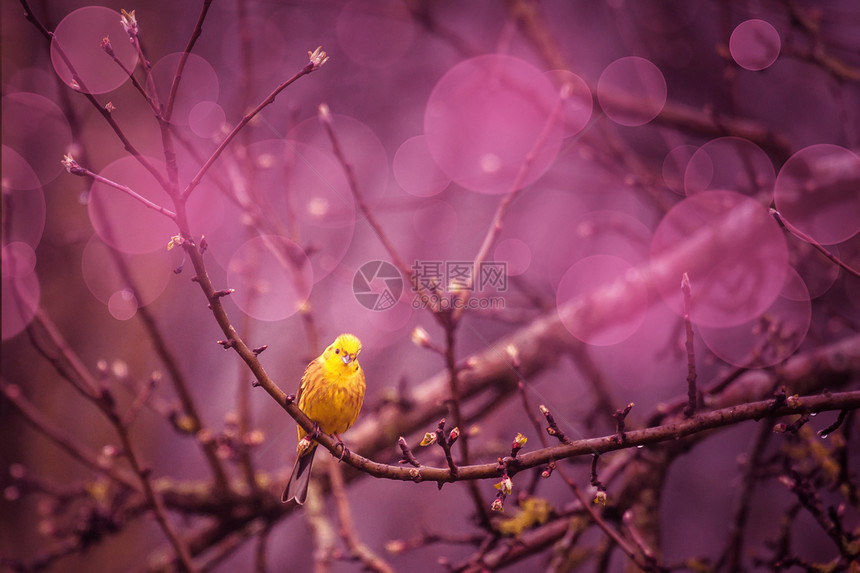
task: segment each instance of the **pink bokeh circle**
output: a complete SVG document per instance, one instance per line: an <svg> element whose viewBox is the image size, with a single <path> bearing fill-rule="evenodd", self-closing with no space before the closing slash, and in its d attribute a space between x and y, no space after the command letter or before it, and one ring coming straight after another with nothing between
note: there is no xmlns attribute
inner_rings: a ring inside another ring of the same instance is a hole
<svg viewBox="0 0 860 573"><path fill-rule="evenodd" d="M223 108L218 104L212 101L202 101L191 108L188 115L188 123L191 130L199 137L206 139L211 139L216 137L220 134L224 133L226 125L226 114Z"/></svg>
<svg viewBox="0 0 860 573"><path fill-rule="evenodd" d="M1 150L2 156L0 170L3 180L3 240L9 242L22 241L34 248L39 244L44 230L46 218L46 204L44 194L39 179L27 161L13 149L3 145Z"/></svg>
<svg viewBox="0 0 860 573"><path fill-rule="evenodd" d="M466 60L453 67L438 81L429 98L424 114L424 130L430 151L438 166L454 181L469 190L490 194L505 193L533 182L546 172L558 153L564 133L559 94L548 77L528 62L507 55L485 55Z"/></svg>
<svg viewBox="0 0 860 573"><path fill-rule="evenodd" d="M148 207L125 192L98 181L94 181L90 191L88 207L89 215L95 231L104 242L122 252L138 254L167 249L170 238L178 233L177 225L166 216ZM109 180L127 186L135 192L158 205L173 210L172 201L151 173L133 157L122 157L102 169L99 174ZM146 158L157 169L163 169L158 159Z"/></svg>
<svg viewBox="0 0 860 573"><path fill-rule="evenodd" d="M502 262L506 264L505 270L508 276L518 276L526 272L531 264L532 256L531 248L523 241L517 238L509 238L500 241L494 249L493 260L497 262Z"/></svg>
<svg viewBox="0 0 860 573"><path fill-rule="evenodd" d="M563 243L565 248L552 248L548 254L549 266L549 280L552 285L557 285L568 268L579 260L592 255L612 255L637 266L647 261L652 232L641 221L629 214L619 211L598 210L588 212L578 217L567 225L573 236Z"/></svg>
<svg viewBox="0 0 860 573"><path fill-rule="evenodd" d="M687 166L697 150L696 146L683 144L673 148L665 157L662 166L662 175L664 183L670 190L680 195L686 195L684 183Z"/></svg>
<svg viewBox="0 0 860 573"><path fill-rule="evenodd" d="M0 317L0 333L3 341L9 339L23 331L33 319L39 306L41 293L39 280L35 271L23 276L2 276L2 291L0 291L0 298L2 298L2 317Z"/></svg>
<svg viewBox="0 0 860 573"><path fill-rule="evenodd" d="M607 346L619 343L633 335L643 322L648 308L648 297L645 282L640 279L632 266L621 258L610 255L595 255L582 259L569 268L560 281L556 294L556 300L562 322L567 330L578 339L594 346ZM565 310L565 305L575 299L582 299L576 312L572 313Z"/></svg>
<svg viewBox="0 0 860 573"><path fill-rule="evenodd" d="M593 112L593 96L586 82L578 75L568 70L552 70L546 73L561 94L561 90L567 90L567 97L563 99L562 120L563 137L570 137L579 133L587 126Z"/></svg>
<svg viewBox="0 0 860 573"><path fill-rule="evenodd" d="M2 277L22 278L27 276L34 272L36 264L36 255L34 250L29 244L19 241L15 241L2 245Z"/></svg>
<svg viewBox="0 0 860 573"><path fill-rule="evenodd" d="M808 290L806 294L809 298L814 299L828 292L840 275L841 269L823 254L808 243L798 240L789 240L789 253L791 266L800 275ZM840 248L836 245L831 245L826 249L833 255L840 258ZM793 291L786 291L780 296L791 297Z"/></svg>
<svg viewBox="0 0 860 573"><path fill-rule="evenodd" d="M782 231L763 205L736 192L715 190L693 196L679 203L668 212L655 230L651 244L651 274L657 288L666 304L682 317L685 313L681 285L681 277L687 272L691 283L691 320L698 325L721 327L737 325L759 316L776 298L783 286L788 262L788 248Z"/></svg>
<svg viewBox="0 0 860 573"><path fill-rule="evenodd" d="M20 68L13 73L6 84L7 93L12 93L16 91L21 91L42 94L52 94L56 93L57 86L55 73L51 70L36 66Z"/></svg>
<svg viewBox="0 0 860 573"><path fill-rule="evenodd" d="M88 6L71 12L55 28L51 45L51 59L55 70L64 83L78 90L94 94L102 94L113 90L130 80L126 70L134 70L138 61L138 54L121 24L121 14L108 8L96 6ZM124 67L119 66L102 48L103 38L109 38L114 54ZM76 82L75 77L81 80Z"/></svg>
<svg viewBox="0 0 860 573"><path fill-rule="evenodd" d="M615 122L624 126L640 126L652 121L662 110L667 98L667 88L665 78L657 66L645 58L632 56L618 59L608 65L599 78L597 89L598 100L604 113Z"/></svg>
<svg viewBox="0 0 860 573"><path fill-rule="evenodd" d="M789 268L786 275L786 280L780 294L766 310L759 316L739 325L724 328L698 327L703 341L710 350L721 359L732 365L747 368L764 368L782 362L793 354L805 339L811 320L811 302L806 286L797 272Z"/></svg>
<svg viewBox="0 0 860 573"><path fill-rule="evenodd" d="M210 63L200 56L192 53L187 56L173 104L171 113L170 122L176 125L188 125L190 112L199 102L213 102L217 101L220 91L219 81L216 72ZM152 67L152 73L160 103L166 110L175 75L183 54L176 52L163 57Z"/></svg>
<svg viewBox="0 0 860 573"><path fill-rule="evenodd" d="M229 298L247 315L263 321L278 321L293 315L308 301L313 283L313 271L307 255L296 243L280 235L263 235L251 239L238 248L227 266L227 284L236 291Z"/></svg>
<svg viewBox="0 0 860 573"><path fill-rule="evenodd" d="M137 291L132 291L131 286L125 281L116 264L109 247L97 236L92 236L84 248L81 259L81 269L84 280L91 293L102 303L107 304L116 292L127 290L135 295L135 306L146 306L155 300L164 292L173 274L173 266L166 249L146 254L122 255Z"/></svg>
<svg viewBox="0 0 860 573"><path fill-rule="evenodd" d="M72 142L72 135L69 123L61 109L53 102L45 97L34 93L16 92L2 97L2 138L4 146L13 149L25 158L43 185L55 180L64 170L60 160L68 153Z"/></svg>
<svg viewBox="0 0 860 573"><path fill-rule="evenodd" d="M111 294L107 302L108 309L112 317L118 320L128 320L134 317L139 307L138 301L131 290L127 289L121 289Z"/></svg>
<svg viewBox="0 0 860 573"><path fill-rule="evenodd" d="M341 149L355 174L359 190L366 205L371 208L379 204L383 197L387 188L389 179L389 165L387 153L380 139L370 127L356 118L346 115L334 113L331 117L334 131ZM315 147L334 158L332 141L317 116L305 120L289 131L286 138ZM338 169L343 170L338 162ZM350 195L352 190L346 188Z"/></svg>
<svg viewBox="0 0 860 573"><path fill-rule="evenodd" d="M521 196L505 219L500 239L515 238L526 243L531 250L531 259L528 274L542 285L551 284L554 289L563 274L578 259L566 259L559 251L567 252L571 245L576 245L579 239L576 231L571 224L582 216L588 209L577 190L566 188L564 191L537 185L533 190Z"/></svg>
<svg viewBox="0 0 860 573"><path fill-rule="evenodd" d="M352 193L342 168L330 152L298 141L288 140L264 140L248 147L248 155L253 158L255 169L255 187L261 195L267 216L286 226L298 224L302 244L308 249L307 255L311 260L314 281L319 281L335 269L347 251L352 241L358 214Z"/></svg>
<svg viewBox="0 0 860 573"><path fill-rule="evenodd" d="M408 139L401 144L394 156L393 168L394 176L400 186L409 194L420 197L427 197L440 193L450 184L451 180L436 164L432 157L424 135L418 135Z"/></svg>
<svg viewBox="0 0 860 573"><path fill-rule="evenodd" d="M459 217L453 206L448 201L433 199L425 200L413 213L413 227L419 238L431 243L444 243L453 237L457 230L459 221Z"/></svg>
<svg viewBox="0 0 860 573"><path fill-rule="evenodd" d="M776 179L774 199L777 208L787 221L819 242L826 245L840 243L850 238L860 230L860 156L843 147L830 144L818 144L801 149L790 157L781 168Z"/></svg>
<svg viewBox="0 0 860 573"><path fill-rule="evenodd" d="M415 32L415 24L409 9L402 0L350 0L341 10L337 17L336 28L338 41L347 57L355 63L372 68L385 68L393 65L402 60L412 44Z"/></svg>
<svg viewBox="0 0 860 573"><path fill-rule="evenodd" d="M738 65L748 70L757 71L770 67L779 56L781 45L779 33L770 23L759 19L750 19L739 24L732 32L729 43L729 50L733 58Z"/></svg>
<svg viewBox="0 0 860 573"><path fill-rule="evenodd" d="M715 189L729 189L753 197L763 193L769 197L772 193L775 179L775 171L772 163L765 152L758 145L739 137L720 137L704 144L695 151L686 166L684 174L684 188L687 195Z"/></svg>

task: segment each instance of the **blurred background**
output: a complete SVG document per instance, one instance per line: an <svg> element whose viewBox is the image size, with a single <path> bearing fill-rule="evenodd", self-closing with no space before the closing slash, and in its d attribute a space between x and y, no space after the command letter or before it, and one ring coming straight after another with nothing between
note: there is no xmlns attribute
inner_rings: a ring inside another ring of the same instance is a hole
<svg viewBox="0 0 860 573"><path fill-rule="evenodd" d="M779 379L784 361L840 342L855 348L860 322L860 281L778 226L766 209L776 206L785 219L853 267L860 268L860 7L853 1L462 2L422 0L269 2L213 1L183 72L169 124L182 189L244 115L308 63L308 52L322 46L331 61L287 87L238 134L192 192L187 207L192 236L207 245L205 260L215 287L237 289L223 304L240 334L252 347L268 346L260 361L285 393L295 393L305 365L342 331L359 336L368 392L358 427L447 368L444 357L414 340L416 326L426 330L431 346L446 347L445 332L383 242L389 241L419 284L437 286L443 302L468 288L471 299L454 338L456 361L486 352L572 301L641 272L702 230L730 228L733 209L750 208L754 228L742 239L693 252L693 317L699 383L705 385L748 370ZM178 63L201 12L201 2L99 3L32 0L32 15L55 34L53 44L27 19L21 2L2 3L3 342L0 417L0 555L27 563L58 550L105 481L38 430L8 400L13 387L52 426L104 459L120 443L110 422L37 350L47 322L124 409L153 375L158 383L129 430L140 456L163 484L205 484L212 476L197 438L181 434L167 419L179 401L159 345L174 356L205 428L219 437L217 453L230 479L242 480L242 465L230 439L242 418L254 469L268 476L273 501L294 462L295 424L260 387L251 389L252 374L234 352L220 347L221 333L181 248L168 248L177 225L112 187L67 173L60 161L69 153L80 165L173 211L172 201L83 92L111 117L138 154L165 174L163 135L151 106L121 68L131 69L151 100L166 102ZM648 287L623 290L623 313L597 300L598 323L561 317L568 339L547 351L524 382L531 407L546 404L571 440L613 433L612 411L634 402L627 428L643 428L657 406L686 395L687 362L679 272ZM782 437L761 438L760 425L749 422L698 439L661 469L660 563L719 562L726 550L750 450L764 463L745 527L744 567L772 562L781 519L798 501L776 478ZM361 477L346 489L360 539L397 569L433 571L465 563L477 552L473 499L466 484L418 484ZM153 518L131 509L102 540L46 565L49 571L143 570L170 550ZM518 431L529 439L525 452L542 445L518 392L509 388L484 408L469 405L471 461L489 463L507 454ZM264 550L270 570L311 570L315 559L305 511L266 514ZM839 554L812 516L793 512L791 554L818 563ZM249 570L258 558L257 530L245 530L231 550L223 543L198 558L216 571ZM533 485L532 471L520 474L506 509L515 514L518 487L549 501L558 516L576 499L559 475ZM350 179L317 115L324 103L371 219L353 197ZM467 274L503 201L512 200L485 258L487 275ZM422 463L444 467L441 450L416 446L439 418L406 436ZM627 558L604 548L605 559L582 557L586 570L625 570ZM189 535L211 518L205 511L170 513L176 528ZM120 10L134 11L149 77L121 22ZM510 571L546 570L553 556L550 549L507 564ZM456 538L399 552L391 542L440 533ZM587 491L591 459L563 463ZM576 546L599 548L604 534L591 526ZM807 388L857 388L857 375ZM611 500L638 483L629 476L608 487ZM398 458L395 435L375 459L392 462ZM857 527L856 492L848 504L844 527ZM488 508L497 492L488 480L476 484ZM334 559L331 571L359 571L356 561ZM833 423L835 412L811 419L814 431ZM856 459L825 453L857 471ZM34 334L36 309L46 317ZM858 430L851 415L843 431ZM838 506L839 490L824 500Z"/></svg>

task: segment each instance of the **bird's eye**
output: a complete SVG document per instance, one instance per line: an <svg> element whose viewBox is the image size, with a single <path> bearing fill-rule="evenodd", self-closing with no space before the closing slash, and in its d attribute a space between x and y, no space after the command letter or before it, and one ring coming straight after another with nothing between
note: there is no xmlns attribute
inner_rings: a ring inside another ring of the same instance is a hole
<svg viewBox="0 0 860 573"><path fill-rule="evenodd" d="M339 351L341 350L337 349L335 350L336 354L338 354L341 352Z"/></svg>

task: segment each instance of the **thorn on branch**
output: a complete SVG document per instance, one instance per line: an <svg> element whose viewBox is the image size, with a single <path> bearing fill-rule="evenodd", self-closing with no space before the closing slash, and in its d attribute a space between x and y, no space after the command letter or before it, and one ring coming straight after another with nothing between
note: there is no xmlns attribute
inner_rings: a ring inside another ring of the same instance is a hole
<svg viewBox="0 0 860 573"><path fill-rule="evenodd" d="M613 417L616 422L616 439L617 443L624 443L626 439L625 429L627 416L634 406L634 402L630 402L624 409L619 409L614 412Z"/></svg>
<svg viewBox="0 0 860 573"><path fill-rule="evenodd" d="M220 298L228 296L234 293L235 289L231 288L220 290L214 292L212 296L214 298Z"/></svg>
<svg viewBox="0 0 860 573"><path fill-rule="evenodd" d="M551 413L545 405L542 404L538 406L540 411L547 420L548 426L546 430L549 435L557 438L561 442L566 444L570 443L570 441L561 430L558 426Z"/></svg>
<svg viewBox="0 0 860 573"><path fill-rule="evenodd" d="M263 352L268 348L268 345L263 345L252 349L253 355L257 356Z"/></svg>
<svg viewBox="0 0 860 573"><path fill-rule="evenodd" d="M456 427L452 429L447 437L444 434L446 419L444 418L440 420L434 435L434 438L430 438L431 434L427 433L421 443L423 445L431 445L434 441L438 443L445 453L445 457L450 471L451 478L456 479L459 475L459 469L453 459L451 451L451 446L459 436L459 428ZM439 480L438 486L440 490L444 482Z"/></svg>
<svg viewBox="0 0 860 573"><path fill-rule="evenodd" d="M551 460L548 464L545 470L541 474L541 478L548 479L552 474L556 468L556 464L555 460Z"/></svg>
<svg viewBox="0 0 860 573"><path fill-rule="evenodd" d="M775 410L785 405L787 397L786 390L784 386L783 386L773 394L775 398L773 404L771 407L772 410Z"/></svg>
<svg viewBox="0 0 860 573"><path fill-rule="evenodd" d="M225 350L235 347L236 343L236 341L232 338L225 341L226 340L219 340L218 339L217 344L221 345Z"/></svg>
<svg viewBox="0 0 860 573"><path fill-rule="evenodd" d="M417 468L421 468L421 464L417 460L409 447L405 438L401 436L398 441L398 445L400 448L403 458L399 463L408 463Z"/></svg>
<svg viewBox="0 0 860 573"><path fill-rule="evenodd" d="M285 402L287 405L295 403L297 397L293 394L287 394L285 398Z"/></svg>

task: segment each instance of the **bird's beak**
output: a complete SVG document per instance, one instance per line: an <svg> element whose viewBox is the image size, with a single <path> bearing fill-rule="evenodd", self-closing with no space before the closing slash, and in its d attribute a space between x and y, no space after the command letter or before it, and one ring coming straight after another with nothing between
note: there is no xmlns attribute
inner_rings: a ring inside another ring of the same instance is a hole
<svg viewBox="0 0 860 573"><path fill-rule="evenodd" d="M345 355L341 357L344 364L349 364L352 359L352 356L350 355Z"/></svg>

